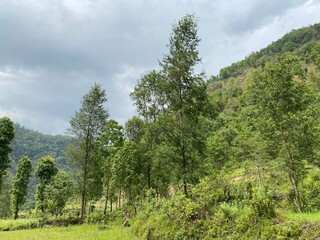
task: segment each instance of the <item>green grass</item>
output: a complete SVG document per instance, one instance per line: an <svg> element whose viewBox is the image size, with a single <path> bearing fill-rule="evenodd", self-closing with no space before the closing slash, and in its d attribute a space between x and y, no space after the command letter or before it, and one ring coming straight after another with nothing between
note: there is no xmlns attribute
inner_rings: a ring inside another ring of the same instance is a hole
<svg viewBox="0 0 320 240"><path fill-rule="evenodd" d="M118 226L98 225L93 225L86 224L82 225L64 227L42 228L27 230L21 230L4 232L0 232L0 239L11 240L61 240L59 239L68 240L138 240L138 238L131 232L130 228L126 228Z"/></svg>
<svg viewBox="0 0 320 240"><path fill-rule="evenodd" d="M312 213L300 213L286 212L288 213L284 213L284 216L289 219L293 220L306 221L311 222L320 221L320 212Z"/></svg>
<svg viewBox="0 0 320 240"><path fill-rule="evenodd" d="M12 220L0 220L0 231L6 230L6 231L10 230L21 229L25 229L34 228L38 227L38 219L20 219L14 220L10 219Z"/></svg>

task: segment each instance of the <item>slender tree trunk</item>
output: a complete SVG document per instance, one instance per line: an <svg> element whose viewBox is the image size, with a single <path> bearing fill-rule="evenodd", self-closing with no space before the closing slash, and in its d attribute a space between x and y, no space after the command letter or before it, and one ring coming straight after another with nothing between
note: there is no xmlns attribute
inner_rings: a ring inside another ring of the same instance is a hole
<svg viewBox="0 0 320 240"><path fill-rule="evenodd" d="M41 189L41 211L43 214L45 210L44 207L44 187L42 184Z"/></svg>
<svg viewBox="0 0 320 240"><path fill-rule="evenodd" d="M290 179L293 189L295 193L295 200L298 212L302 212L302 208L301 201L300 192L297 185L294 174L290 173Z"/></svg>
<svg viewBox="0 0 320 240"><path fill-rule="evenodd" d="M106 215L107 208L109 195L109 183L107 183L106 188L105 202L104 211L104 215Z"/></svg>
<svg viewBox="0 0 320 240"><path fill-rule="evenodd" d="M187 165L186 152L184 140L182 140L182 144L181 148L182 154L182 163L183 179L183 188L185 196L188 196L187 183Z"/></svg>
<svg viewBox="0 0 320 240"><path fill-rule="evenodd" d="M113 209L112 208L113 202L111 197L110 200L110 211L111 213Z"/></svg>
<svg viewBox="0 0 320 240"><path fill-rule="evenodd" d="M262 186L262 179L261 170L260 163L259 159L256 159L256 164L258 179L258 189L261 190Z"/></svg>
<svg viewBox="0 0 320 240"><path fill-rule="evenodd" d="M185 196L188 196L187 183L187 164L186 153L186 149L184 137L184 125L183 123L184 119L182 107L182 102L181 97L180 98L181 103L180 118L180 134L181 148L182 166L183 184L183 189ZM180 90L180 96L181 96L181 88Z"/></svg>
<svg viewBox="0 0 320 240"><path fill-rule="evenodd" d="M106 197L104 207L104 214L105 216L107 211L108 205L108 200Z"/></svg>
<svg viewBox="0 0 320 240"><path fill-rule="evenodd" d="M81 195L82 193L81 206L81 218L83 221L86 211L86 189L87 173L87 166L85 166L84 171L83 182L82 191Z"/></svg>
<svg viewBox="0 0 320 240"><path fill-rule="evenodd" d="M83 182L82 191L81 211L81 219L83 220L86 213L86 199L87 183L88 171L89 157L90 159L91 142L92 142L90 134L91 119L90 117L86 134L85 145L85 151L84 168Z"/></svg>
<svg viewBox="0 0 320 240"><path fill-rule="evenodd" d="M18 205L16 202L14 216L14 220L18 219L18 215L19 209Z"/></svg>
<svg viewBox="0 0 320 240"><path fill-rule="evenodd" d="M118 207L118 200L117 198L115 202L116 206L115 205L117 211Z"/></svg>
<svg viewBox="0 0 320 240"><path fill-rule="evenodd" d="M152 188L151 187L151 167L149 163L148 165L147 175L147 179L148 189Z"/></svg>
<svg viewBox="0 0 320 240"><path fill-rule="evenodd" d="M300 192L298 188L298 184L297 184L295 172L296 172L294 164L294 160L291 152L287 144L287 142L285 142L285 145L287 152L289 160L289 176L291 184L295 194L295 200L298 212L302 212L302 208Z"/></svg>
<svg viewBox="0 0 320 240"><path fill-rule="evenodd" d="M184 193L187 198L188 195L187 186L187 182L184 178L183 183L183 185Z"/></svg>
<svg viewBox="0 0 320 240"><path fill-rule="evenodd" d="M128 201L129 205L132 204L133 200L132 193L131 185L131 181L129 181L128 196Z"/></svg>
<svg viewBox="0 0 320 240"><path fill-rule="evenodd" d="M44 213L44 198L42 196L42 198L41 202L42 200L41 205L41 212Z"/></svg>
<svg viewBox="0 0 320 240"><path fill-rule="evenodd" d="M85 199L86 191L85 186L83 186L82 193L81 208L81 219L85 219L84 218L86 211L86 203Z"/></svg>
<svg viewBox="0 0 320 240"><path fill-rule="evenodd" d="M288 145L290 144L287 139L283 133L282 126L280 126L283 137L283 139L286 151L287 151L288 158L289 176L291 184L295 194L295 200L298 212L302 212L302 208L300 192L298 188L298 185L296 179L296 170L295 168L293 156L289 146Z"/></svg>

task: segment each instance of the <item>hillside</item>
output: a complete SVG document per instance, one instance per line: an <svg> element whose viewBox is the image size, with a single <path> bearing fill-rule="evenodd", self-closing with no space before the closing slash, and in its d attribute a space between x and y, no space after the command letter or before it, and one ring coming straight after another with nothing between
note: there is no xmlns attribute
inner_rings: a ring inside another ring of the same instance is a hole
<svg viewBox="0 0 320 240"><path fill-rule="evenodd" d="M15 168L18 162L23 156L27 156L31 159L33 168L33 172L38 162L41 157L49 155L55 158L57 165L59 169L68 170L68 166L64 155L64 151L67 145L71 142L71 138L66 136L60 135L54 136L43 134L33 130L22 127L17 122L14 126L15 130L15 137L11 145L12 149L12 152L10 156L12 160L11 165L11 175L15 175ZM29 191L27 199L27 205L34 206L34 196L37 180L33 173L29 184Z"/></svg>
<svg viewBox="0 0 320 240"><path fill-rule="evenodd" d="M320 37L320 23L310 26L299 29L293 30L289 33L285 34L283 37L257 52L255 52L246 57L246 58L220 70L219 77L221 79L225 79L229 77L235 77L243 74L245 69L257 67L262 66L272 58L277 55L280 55L289 52L299 56L307 63L313 62L317 59L319 62L319 57L318 52L320 47L319 43Z"/></svg>
<svg viewBox="0 0 320 240"><path fill-rule="evenodd" d="M26 155L32 160L34 166L41 157L49 155L55 158L57 164L59 168L66 169L66 161L64 155L64 151L67 144L71 141L70 137L59 135L56 136L46 135L33 130L28 129L15 123L15 138L11 144L12 150L11 157L13 161L12 164L13 169L15 165L20 159L20 158Z"/></svg>
<svg viewBox="0 0 320 240"><path fill-rule="evenodd" d="M319 148L320 52L320 23L311 26L292 31L263 49L228 67L221 69L219 76L208 79L208 89L210 105L209 118L206 123L206 143L207 149L206 170L210 173L197 184L193 185L188 198L182 195L174 196L169 201L153 202L144 212L139 214L134 225L134 230L143 237L150 239L315 239L319 236L319 200L318 195L320 191L319 176ZM291 171L296 171L297 190L292 185ZM286 161L287 153L293 154L296 159ZM299 193L302 199L296 198ZM308 212L303 214L299 211Z"/></svg>

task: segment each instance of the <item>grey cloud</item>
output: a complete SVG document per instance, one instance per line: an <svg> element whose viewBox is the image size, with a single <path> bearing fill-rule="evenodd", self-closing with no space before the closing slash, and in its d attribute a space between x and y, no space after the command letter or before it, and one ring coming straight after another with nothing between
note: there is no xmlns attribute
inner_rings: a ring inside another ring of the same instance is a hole
<svg viewBox="0 0 320 240"><path fill-rule="evenodd" d="M255 37L247 33L264 26L274 27L269 20L276 16L285 16L289 9L298 9L303 1L298 1L212 0L189 1L184 0L65 0L1 0L0 5L0 115L7 114L23 125L48 133L63 133L70 118L79 107L82 96L87 92L94 82L102 83L107 93L108 101L106 105L110 112L111 117L123 122L136 112L128 95L138 78L147 71L158 67L158 61L165 53L173 22L187 13L195 13L199 18L200 52L204 64L198 68L204 68L208 75L215 73L223 66L227 65L252 51L245 45L246 39ZM290 18L284 20L292 22L291 28L297 26L297 22ZM320 17L313 17L312 22L316 18L320 21ZM312 6L320 7L310 1ZM240 41L239 37L246 37ZM287 26L286 31L291 30Z"/></svg>
<svg viewBox="0 0 320 240"><path fill-rule="evenodd" d="M261 0L256 0L254 1L250 0L245 1L233 1L235 7L228 13L230 20L226 22L225 26L228 33L233 34L237 34L244 33L247 31L251 31L264 25L268 23L274 19L274 18L283 14L287 11L292 8L298 7L305 3L305 0L267 0L269 1Z"/></svg>

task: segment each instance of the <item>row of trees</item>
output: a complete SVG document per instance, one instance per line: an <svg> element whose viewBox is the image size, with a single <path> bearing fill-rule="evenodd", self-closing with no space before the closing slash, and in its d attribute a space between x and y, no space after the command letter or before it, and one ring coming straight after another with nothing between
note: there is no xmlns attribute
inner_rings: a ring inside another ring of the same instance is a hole
<svg viewBox="0 0 320 240"><path fill-rule="evenodd" d="M152 71L141 78L131 96L138 108L141 118L135 116L127 122L123 132L121 127L114 119L107 122L108 114L103 105L106 101L105 92L98 84L94 85L88 94L84 95L81 108L70 121L69 133L77 140L76 144L68 149L68 157L77 163L80 170L81 201L81 216L84 217L87 198L95 195L94 191L98 189L97 193L101 192L101 184L103 181L106 203L113 200L115 192L125 192L129 203L133 203L136 196L143 196L144 190L154 188L158 194L167 195L169 184L182 184L184 193L188 195L188 184L197 182L201 174L203 160L204 139L201 129L201 117L207 103L206 86L203 73L195 74L193 69L200 61L199 54L197 48L200 40L197 35L197 21L193 15L187 15L175 25L169 43L169 52L160 63L161 71Z"/></svg>
<svg viewBox="0 0 320 240"><path fill-rule="evenodd" d="M36 204L36 209L40 212L45 213L50 212L51 214L56 216L61 214L67 202L72 195L72 184L66 172L57 170L55 159L49 156L47 156L40 159L35 169L35 175L38 179L37 189L35 194ZM26 156L21 158L16 167L16 174L13 179L13 182L9 197L11 200L11 208L15 220L19 217L19 212L21 208L25 203L28 192L28 187L31 175L32 175L32 161Z"/></svg>
<svg viewBox="0 0 320 240"><path fill-rule="evenodd" d="M15 219L18 219L18 214L21 208L25 204L28 191L28 187L31 175L32 175L32 161L26 156L22 157L16 166L15 172L16 173L12 180L13 184L2 189L4 177L7 183L9 177L7 171L10 165L10 159L9 155L12 150L10 144L13 140L15 135L14 126L13 122L7 117L0 118L0 191L5 201L5 209L10 209L7 203L11 204L11 208ZM38 182L36 194L36 207L43 213L47 210L56 215L60 214L70 196L71 182L68 175L63 171L58 171L55 161L52 157L48 156L42 158L39 160L35 170L35 175L38 179ZM5 216L11 211L7 210L6 212L0 213Z"/></svg>
<svg viewBox="0 0 320 240"><path fill-rule="evenodd" d="M217 171L233 161L238 162L250 159L255 162L258 182L257 190L267 187L263 179L266 164L275 159L280 167L275 171L285 171L288 175L288 180L291 184L297 210L303 211L299 186L304 176L306 163L315 164L317 159L318 133L318 101L319 79L316 74L311 80L308 68L300 63L300 58L287 54L283 54L251 72L243 84L239 81L225 96L219 95L219 90L209 94L203 73L196 73L195 68L201 61L197 48L200 41L197 35L197 19L192 15L187 15L174 25L168 46L169 51L160 62L160 69L151 71L140 78L131 95L140 116L128 120L123 129L115 120L108 120L108 114L103 105L106 101L105 93L99 84L94 85L88 94L84 96L81 107L71 120L69 132L78 141L67 150L69 158L75 160L80 170L82 205L82 217L84 216L87 199L105 197L105 212L108 202L116 201L124 193L128 202L134 205L135 200L144 197L148 190L153 189L158 196L168 196L169 187L181 188L188 197L188 188L210 173ZM228 102L229 106L222 102L225 98ZM229 79L228 84L236 80Z"/></svg>

